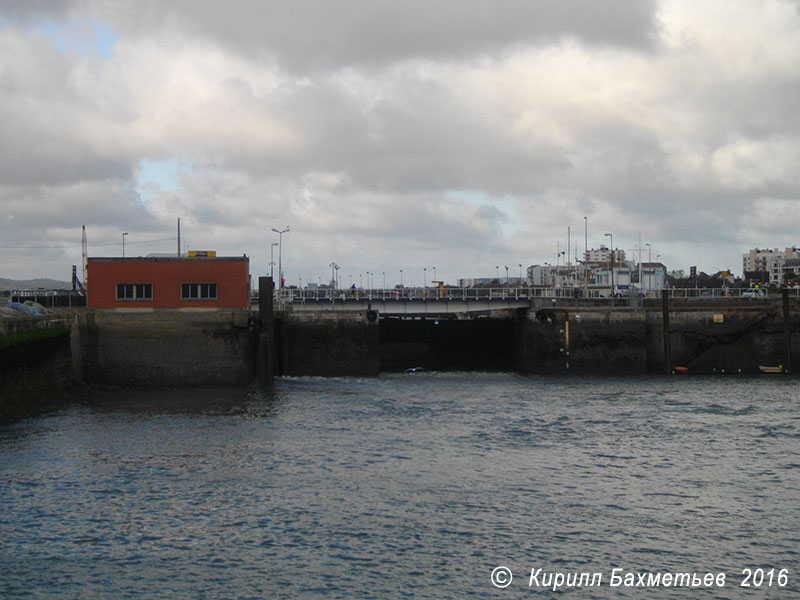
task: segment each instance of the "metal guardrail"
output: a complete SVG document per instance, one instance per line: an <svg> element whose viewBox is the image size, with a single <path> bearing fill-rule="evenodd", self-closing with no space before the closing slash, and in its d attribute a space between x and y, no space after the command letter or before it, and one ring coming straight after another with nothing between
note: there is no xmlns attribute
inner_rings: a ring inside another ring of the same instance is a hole
<svg viewBox="0 0 800 600"><path fill-rule="evenodd" d="M608 288L552 288L530 287L470 288L428 288L354 289L333 289L327 288L307 289L285 288L274 291L274 301L280 303L290 303L362 301L429 301L445 300L449 301L498 300L568 299L587 299L601 301L611 301ZM771 296L764 291L762 296L757 296L747 292L747 288L675 288L664 290L656 290L638 294L625 292L619 293L613 300L648 299L660 299L663 292L675 299L740 299L745 298L754 300L767 299ZM800 288L789 288L790 297L800 298ZM772 297L780 295L773 293Z"/></svg>

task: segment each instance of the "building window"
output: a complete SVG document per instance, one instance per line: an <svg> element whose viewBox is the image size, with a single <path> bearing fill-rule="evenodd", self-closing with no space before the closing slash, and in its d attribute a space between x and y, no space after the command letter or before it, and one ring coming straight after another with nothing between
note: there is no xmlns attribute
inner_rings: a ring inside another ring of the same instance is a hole
<svg viewBox="0 0 800 600"><path fill-rule="evenodd" d="M181 286L181 300L216 300L218 299L216 283L183 283Z"/></svg>
<svg viewBox="0 0 800 600"><path fill-rule="evenodd" d="M116 286L116 301L137 301L152 300L153 298L152 284L146 283L118 283Z"/></svg>

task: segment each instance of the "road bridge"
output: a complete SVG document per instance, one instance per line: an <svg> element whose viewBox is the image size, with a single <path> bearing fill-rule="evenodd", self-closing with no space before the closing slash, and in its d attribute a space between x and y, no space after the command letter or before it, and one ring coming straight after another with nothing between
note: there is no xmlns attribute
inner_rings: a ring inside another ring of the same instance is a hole
<svg viewBox="0 0 800 600"><path fill-rule="evenodd" d="M573 288L505 287L501 288L406 288L384 289L306 289L284 288L275 292L274 299L277 310L290 310L294 312L359 312L373 310L384 316L405 315L449 315L467 317L519 309L557 307L563 308L626 309L657 308L661 306L661 294L667 294L671 302L700 308L768 305L777 301L779 297L746 298L741 295L742 290L698 289L673 289L654 292L647 296L602 297L600 290ZM796 297L798 290L790 290L790 296Z"/></svg>

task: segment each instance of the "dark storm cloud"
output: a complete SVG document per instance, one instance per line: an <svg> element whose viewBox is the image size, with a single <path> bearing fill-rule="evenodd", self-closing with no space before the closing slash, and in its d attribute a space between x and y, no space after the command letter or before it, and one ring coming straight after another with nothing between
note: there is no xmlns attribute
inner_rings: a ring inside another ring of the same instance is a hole
<svg viewBox="0 0 800 600"><path fill-rule="evenodd" d="M209 38L251 56L274 55L285 68L298 71L340 68L361 65L382 65L410 59L459 60L472 56L497 52L514 44L534 45L567 37L578 38L589 44L648 48L654 31L656 2L649 0L508 0L501 2L488 2L484 0L407 0L346 0L330 2L315 0L288 0L219 2L215 0L183 0L167 3L157 0L141 0L109 11L108 16L118 27L140 35L151 35L162 26L182 30L188 35Z"/></svg>

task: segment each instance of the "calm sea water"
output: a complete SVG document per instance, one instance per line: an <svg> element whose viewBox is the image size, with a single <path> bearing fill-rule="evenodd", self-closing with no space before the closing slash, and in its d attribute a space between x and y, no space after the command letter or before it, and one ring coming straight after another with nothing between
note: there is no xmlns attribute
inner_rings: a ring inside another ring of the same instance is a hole
<svg viewBox="0 0 800 600"><path fill-rule="evenodd" d="M544 379L504 374L424 373L365 379L291 379L278 381L273 394L253 389L103 392L61 411L0 429L0 598L502 598L559 595L529 587L531 569L552 573L602 572L602 586L571 589L568 597L793 597L800 587L800 424L796 380L779 377L741 378ZM709 590L613 588L608 583L614 567L627 572L726 572L726 587ZM772 587L739 588L745 569L775 569ZM491 572L501 564L515 574L506 590L492 585ZM786 587L777 587L779 570L786 569Z"/></svg>

